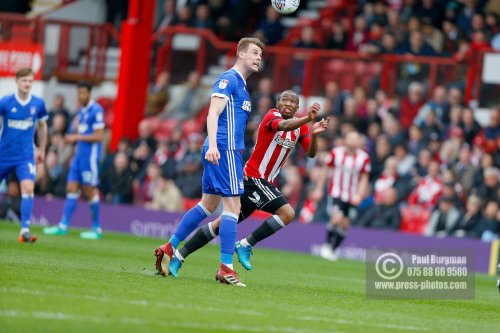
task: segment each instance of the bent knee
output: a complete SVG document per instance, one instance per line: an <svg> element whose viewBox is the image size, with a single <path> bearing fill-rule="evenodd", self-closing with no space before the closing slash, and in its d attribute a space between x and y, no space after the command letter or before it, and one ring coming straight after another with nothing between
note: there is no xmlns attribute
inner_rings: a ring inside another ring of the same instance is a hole
<svg viewBox="0 0 500 333"><path fill-rule="evenodd" d="M289 205L287 205L279 209L277 216L278 215L285 225L289 224L289 223L295 219L295 210Z"/></svg>

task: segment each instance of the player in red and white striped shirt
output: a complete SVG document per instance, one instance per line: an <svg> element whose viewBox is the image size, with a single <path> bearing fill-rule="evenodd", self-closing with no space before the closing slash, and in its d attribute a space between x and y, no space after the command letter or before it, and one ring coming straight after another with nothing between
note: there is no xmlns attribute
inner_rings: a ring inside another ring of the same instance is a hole
<svg viewBox="0 0 500 333"><path fill-rule="evenodd" d="M256 243L270 236L291 222L295 216L295 211L277 188L270 184L279 173L283 165L297 144L301 145L309 157L315 157L317 148L316 136L325 131L328 125L328 120L323 119L312 126L312 135L309 134L309 129L306 124L314 120L320 108L319 104L315 103L309 109L308 115L300 118L294 116L299 107L299 98L295 92L288 90L281 94L275 109L269 110L260 124L255 148L245 168L244 194L240 197L241 207L238 223L247 218L256 210L261 210L273 214L248 236L236 243L236 251L239 260L246 269L251 270L250 257L251 249ZM220 218L205 225L196 232L181 249L177 250L174 257L169 266L169 275L177 276L178 271L186 257L206 244L218 235Z"/></svg>
<svg viewBox="0 0 500 333"><path fill-rule="evenodd" d="M325 165L318 189L323 189L328 174L329 176L328 194L330 222L327 228L327 244L321 248L321 254L324 258L332 260L336 259L335 251L341 243L345 236L345 234L350 225L349 212L351 208L359 205L367 192L369 184L369 175L371 168L369 155L361 149L362 141L360 134L356 131L351 131L346 134L344 141L344 145L332 149L325 162Z"/></svg>

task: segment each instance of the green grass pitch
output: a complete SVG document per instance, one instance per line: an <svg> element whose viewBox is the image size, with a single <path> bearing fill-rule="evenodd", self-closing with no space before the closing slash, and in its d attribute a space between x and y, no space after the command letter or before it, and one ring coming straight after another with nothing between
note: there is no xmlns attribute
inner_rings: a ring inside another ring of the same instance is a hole
<svg viewBox="0 0 500 333"><path fill-rule="evenodd" d="M180 279L164 278L153 275L154 258L153 249L161 240L113 233L107 233L102 241L82 241L75 230L65 237L50 237L42 235L36 244L17 243L18 226L0 222L0 333L19 332L91 332L268 332L287 333L344 332L497 332L500 326L500 296L496 290L494 278L476 274L476 298L472 300L425 301L421 300L365 300L364 267L363 263L343 260L333 263L304 254L260 249L254 251L252 272L246 272L237 262L235 266L247 288L230 287L215 282L214 277L218 262L218 247L208 246L190 257L182 269ZM41 228L32 228L36 234L41 235Z"/></svg>

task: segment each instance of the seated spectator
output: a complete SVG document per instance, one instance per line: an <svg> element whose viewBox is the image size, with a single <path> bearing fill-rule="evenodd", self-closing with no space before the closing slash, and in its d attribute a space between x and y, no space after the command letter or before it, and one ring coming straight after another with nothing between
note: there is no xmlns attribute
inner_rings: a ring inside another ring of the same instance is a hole
<svg viewBox="0 0 500 333"><path fill-rule="evenodd" d="M438 53L442 53L444 46L444 36L442 32L436 28L428 18L424 17L422 21L422 31L425 42L430 46Z"/></svg>
<svg viewBox="0 0 500 333"><path fill-rule="evenodd" d="M282 40L284 33L285 29L281 22L281 17L279 13L270 5L266 9L265 16L258 24L257 29L263 32L265 39L266 44L273 45L277 43Z"/></svg>
<svg viewBox="0 0 500 333"><path fill-rule="evenodd" d="M350 33L347 41L346 50L351 51L358 51L360 46L368 42L368 38L367 23L365 17L360 15L354 19L354 29Z"/></svg>
<svg viewBox="0 0 500 333"><path fill-rule="evenodd" d="M408 149L409 153L415 156L419 155L420 151L426 147L426 144L423 138L423 134L421 129L417 126L413 125L409 128Z"/></svg>
<svg viewBox="0 0 500 333"><path fill-rule="evenodd" d="M343 114L343 107L344 101L349 95L340 90L338 84L334 81L328 81L325 85L325 93L324 97L330 101L330 108L324 108L325 115L339 115Z"/></svg>
<svg viewBox="0 0 500 333"><path fill-rule="evenodd" d="M48 150L46 157L45 162L47 170L47 176L48 182L46 194L49 197L66 198L66 181L68 170L67 165L61 164L54 150Z"/></svg>
<svg viewBox="0 0 500 333"><path fill-rule="evenodd" d="M438 122L436 115L434 111L430 111L426 114L425 118L424 123L420 126L422 130L424 141L429 142L431 141L431 137L433 134L437 134L439 136L440 131L441 133L441 128Z"/></svg>
<svg viewBox="0 0 500 333"><path fill-rule="evenodd" d="M168 86L169 86L170 74L169 72L163 71L158 75L154 84L151 88L147 96L146 109L146 114L152 116L156 115L162 112L169 99Z"/></svg>
<svg viewBox="0 0 500 333"><path fill-rule="evenodd" d="M107 171L101 175L101 182L103 183L107 182L110 190L107 199L111 202L117 204L131 204L133 201L133 183L132 181L133 175L129 165L129 158L125 153L120 152L115 155L112 167L106 170Z"/></svg>
<svg viewBox="0 0 500 333"><path fill-rule="evenodd" d="M142 141L136 148L132 150L132 154L130 158L130 169L132 172L134 180L135 179L142 181L145 175L147 167L151 159L151 152L149 147L146 141Z"/></svg>
<svg viewBox="0 0 500 333"><path fill-rule="evenodd" d="M483 233L481 235L481 240L485 242L490 242L499 238L500 232L499 207L499 201L488 201L484 210L483 217L481 224L484 229Z"/></svg>
<svg viewBox="0 0 500 333"><path fill-rule="evenodd" d="M443 129L444 135L443 139L448 139L451 135L454 130L455 132L457 128L462 128L462 108L459 106L455 106L450 110L449 119Z"/></svg>
<svg viewBox="0 0 500 333"><path fill-rule="evenodd" d="M273 89L273 84L272 79L268 77L263 77L259 82L256 90L252 93L251 98L252 105L259 105L260 99L265 98L271 99L271 103L272 107L275 107L276 100L274 96Z"/></svg>
<svg viewBox="0 0 500 333"><path fill-rule="evenodd" d="M500 120L499 122L500 114L500 108L490 112L490 117L488 125L483 129L483 136L486 142L484 144L485 149L488 153L492 153L500 151Z"/></svg>
<svg viewBox="0 0 500 333"><path fill-rule="evenodd" d="M481 204L481 200L478 196L474 195L470 195L467 200L466 206L466 210L460 217L455 227L451 232L450 235L457 237L461 237L480 238L483 232L482 223Z"/></svg>
<svg viewBox="0 0 500 333"><path fill-rule="evenodd" d="M417 160L415 156L409 153L407 148L405 144L398 144L394 149L394 155L396 159L397 163L397 173L401 176L405 176L409 174L413 170Z"/></svg>
<svg viewBox="0 0 500 333"><path fill-rule="evenodd" d="M172 25L173 22L175 17L175 0L165 0L163 4L163 12L158 25L156 29L155 30L157 33Z"/></svg>
<svg viewBox="0 0 500 333"><path fill-rule="evenodd" d="M328 49L344 50L346 48L347 42L347 34L341 22L337 21L332 24L331 30L331 34L328 36L326 45Z"/></svg>
<svg viewBox="0 0 500 333"><path fill-rule="evenodd" d="M370 175L372 179L378 179L382 174L384 166L385 161L390 155L391 151L391 147L390 143L388 139L385 135L382 135L377 138L375 146L375 154L370 157L371 159L372 170Z"/></svg>
<svg viewBox="0 0 500 333"><path fill-rule="evenodd" d="M460 43L464 37L462 33L458 28L454 22L449 20L442 21L442 29L444 34L443 53L444 56L450 56L454 54L459 48Z"/></svg>
<svg viewBox="0 0 500 333"><path fill-rule="evenodd" d="M154 137L153 133L153 129L151 123L145 119L139 123L138 128L138 132L139 136L132 144L131 149L133 153L136 149L143 144L146 144L148 147L150 152L154 152L156 149L157 143Z"/></svg>
<svg viewBox="0 0 500 333"><path fill-rule="evenodd" d="M477 167L472 164L472 159L471 150L469 146L463 146L460 150L459 156L459 160L452 168L464 190L467 194L471 190L474 185L474 177L477 171Z"/></svg>
<svg viewBox="0 0 500 333"><path fill-rule="evenodd" d="M397 203L398 201L398 197L396 189L392 188L388 188L383 194L380 202L369 208L367 210L355 223L355 225L364 227L379 228L398 230L401 223L401 214Z"/></svg>
<svg viewBox="0 0 500 333"><path fill-rule="evenodd" d="M426 103L419 111L413 122L415 124L418 126L422 126L425 122L426 116L431 111L435 113L437 120L438 124L444 124L445 112L445 105L447 94L445 87L441 86L436 86L433 92L433 96L431 100Z"/></svg>
<svg viewBox="0 0 500 333"><path fill-rule="evenodd" d="M146 175L142 184L137 183L138 193L137 202L143 205L147 202L152 201L154 193L158 183L158 181L161 176L161 170L159 166L154 163L150 163L147 168Z"/></svg>
<svg viewBox="0 0 500 333"><path fill-rule="evenodd" d="M201 198L202 192L201 184L203 169L202 165L201 146L201 137L197 134L193 133L188 138L187 150L179 161L177 168L178 170L178 175L176 179L176 184L180 189L183 196L192 199Z"/></svg>
<svg viewBox="0 0 500 333"><path fill-rule="evenodd" d="M57 94L54 98L54 102L53 107L49 110L47 124L50 135L55 132L66 134L69 128L70 120L70 115L65 105L64 96L61 94ZM57 124L54 126L55 117L60 118L56 120ZM56 126L56 129L53 127Z"/></svg>
<svg viewBox="0 0 500 333"><path fill-rule="evenodd" d="M500 190L500 186L498 178L499 178L499 170L495 167L489 167L483 170L483 175L484 183L478 186L476 190L479 197L486 202L493 201L500 202L499 192Z"/></svg>
<svg viewBox="0 0 500 333"><path fill-rule="evenodd" d="M395 187L395 183L398 178L397 167L398 162L395 157L392 156L387 158L384 164L384 168L380 177L375 180L373 188L374 202L377 204L381 203L386 191Z"/></svg>
<svg viewBox="0 0 500 333"><path fill-rule="evenodd" d="M191 27L193 23L192 12L192 8L188 5L186 5L182 7L181 8L174 17L172 21L172 26L182 26Z"/></svg>
<svg viewBox="0 0 500 333"><path fill-rule="evenodd" d="M411 205L417 205L427 210L432 210L438 201L438 200L442 193L443 183L439 176L439 162L432 160L429 164L427 174L426 176L421 178L413 192L410 195L407 202Z"/></svg>
<svg viewBox="0 0 500 333"><path fill-rule="evenodd" d="M458 221L460 217L460 212L457 207L454 206L454 201L453 197L446 196L442 196L439 200L438 209L434 211L430 218L429 223L424 233L425 236L429 236L444 237L448 235L455 230Z"/></svg>
<svg viewBox="0 0 500 333"><path fill-rule="evenodd" d="M173 118L183 120L192 118L198 114L204 105L208 103L210 94L210 90L203 87L200 84L201 77L195 70L189 74L187 82L178 88L175 92L172 90L172 97L166 108L166 116L169 118Z"/></svg>
<svg viewBox="0 0 500 333"><path fill-rule="evenodd" d="M465 137L465 141L470 145L471 145L474 138L478 135L481 130L481 128L477 121L475 120L474 115L471 109L469 108L464 108L462 112L462 128L464 132Z"/></svg>
<svg viewBox="0 0 500 333"><path fill-rule="evenodd" d="M210 29L214 29L215 25L210 15L210 9L208 5L204 4L200 4L196 7L195 12L195 16L193 21L192 24L193 27L198 28Z"/></svg>
<svg viewBox="0 0 500 333"><path fill-rule="evenodd" d="M162 210L172 212L181 212L184 210L182 194L175 184L173 180L162 177L160 177L157 182L155 190L153 194L152 201L145 203L145 208L149 209L158 210Z"/></svg>
<svg viewBox="0 0 500 333"><path fill-rule="evenodd" d="M424 89L423 85L417 82L412 82L408 87L408 95L402 99L401 104L399 116L402 128L407 130L413 122L415 117L419 111L425 103L424 96Z"/></svg>

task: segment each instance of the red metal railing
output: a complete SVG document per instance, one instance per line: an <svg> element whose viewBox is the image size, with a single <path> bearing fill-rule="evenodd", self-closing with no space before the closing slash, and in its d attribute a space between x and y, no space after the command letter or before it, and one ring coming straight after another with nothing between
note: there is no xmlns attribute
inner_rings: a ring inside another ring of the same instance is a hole
<svg viewBox="0 0 500 333"><path fill-rule="evenodd" d="M11 14L2 14L0 17L0 35L2 41L19 41L45 44L46 32L47 27L57 27L59 30L59 36L58 45L56 53L56 63L49 68L44 68L44 72L50 76L54 75L60 79L72 81L82 79L97 81L105 80L106 50L112 40L119 41L119 34L111 24L94 24L82 22L74 22L50 19L44 19L40 17L30 19L23 15ZM80 29L80 33L86 37L86 42L72 38L72 33ZM78 66L79 57L83 57L84 69ZM78 57L71 57L70 50L77 51Z"/></svg>
<svg viewBox="0 0 500 333"><path fill-rule="evenodd" d="M401 67L410 64L415 64L423 68L424 78L412 79L426 81L429 95L437 84L446 84L465 79L466 64L459 64L455 59L435 57L425 57L406 55L381 55L377 56L363 55L356 52L310 49L300 49L282 46L270 46L265 49L264 55L266 75L276 78L274 81L276 92L288 88L293 84L300 85L304 96L319 95L323 94L323 87L325 82L332 80L338 81L342 88L350 89L357 85L369 88L371 83L377 80L380 88L393 95L397 93L397 81L403 79L401 75ZM183 70L182 66L173 65L172 60L176 52L172 42L174 37L183 35L198 36L199 40L199 48L191 52L195 57L195 68L201 74L206 72L211 54L226 55L226 69L233 64L237 43L220 41L212 31L185 27L170 27L152 36L156 42L163 41L158 49L156 60L156 72L165 71L173 72ZM472 80L470 84L467 89L472 89Z"/></svg>

